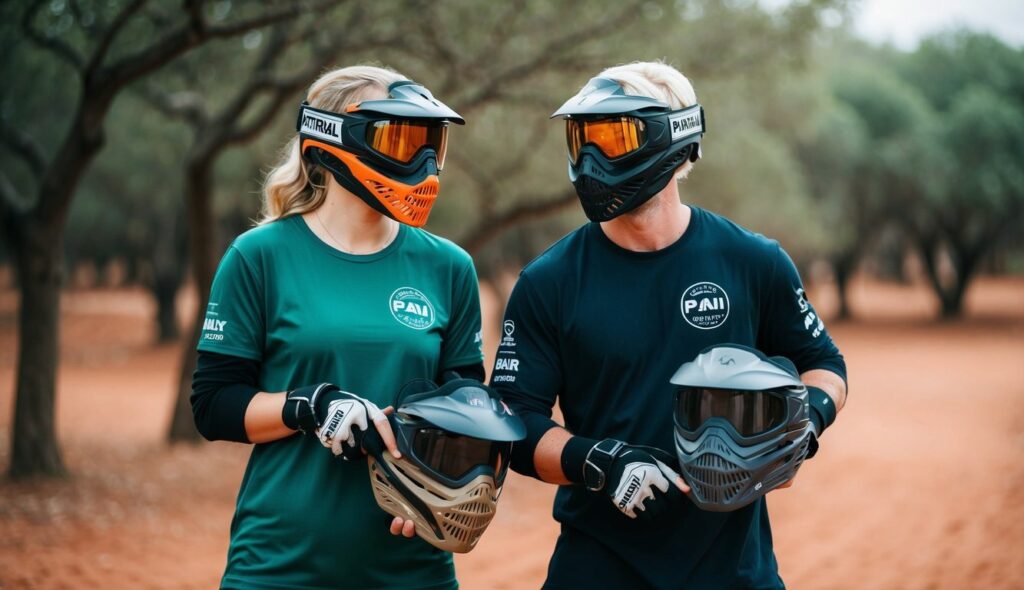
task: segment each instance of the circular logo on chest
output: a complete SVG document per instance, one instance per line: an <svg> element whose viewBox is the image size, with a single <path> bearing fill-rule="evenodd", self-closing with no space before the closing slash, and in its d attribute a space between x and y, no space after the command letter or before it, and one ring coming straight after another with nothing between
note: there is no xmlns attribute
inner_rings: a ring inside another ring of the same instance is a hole
<svg viewBox="0 0 1024 590"><path fill-rule="evenodd" d="M730 305L728 296L724 289L716 284L709 282L699 282L687 288L681 298L681 313L687 323L696 328L706 330L716 328L722 325L728 317Z"/></svg>
<svg viewBox="0 0 1024 590"><path fill-rule="evenodd" d="M389 305L391 313L396 320L406 326L418 330L423 330L432 326L435 320L435 310L430 302L423 293L412 287L403 287L394 291L390 296Z"/></svg>

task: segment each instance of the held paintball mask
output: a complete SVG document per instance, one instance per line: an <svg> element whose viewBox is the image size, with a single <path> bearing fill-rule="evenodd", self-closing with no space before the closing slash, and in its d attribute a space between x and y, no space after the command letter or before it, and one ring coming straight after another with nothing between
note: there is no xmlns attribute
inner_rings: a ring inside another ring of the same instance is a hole
<svg viewBox="0 0 1024 590"><path fill-rule="evenodd" d="M706 348L693 361L682 364L670 381L676 386L674 418L675 442L682 475L692 490L691 498L701 509L719 512L732 511L744 507L793 478L808 453L812 427L809 421L808 394L793 364L784 357L768 357L754 349L732 343Z"/></svg>
<svg viewBox="0 0 1024 590"><path fill-rule="evenodd" d="M379 436L367 436L363 443L369 455L368 461L370 480L377 503L388 514L414 521L417 535L439 549L459 553L468 552L474 547L495 515L497 503L509 464L512 444L526 436L526 427L506 406L495 391L477 381L466 379L452 379L439 387L429 380L419 379L406 384L399 393L395 411L389 418L402 458L397 460L385 450Z"/></svg>
<svg viewBox="0 0 1024 590"><path fill-rule="evenodd" d="M444 164L449 123L465 124L464 120L453 110L433 97L426 88L407 79L389 85L387 98L350 104L341 114L310 107L305 101L300 108L297 123L301 153L306 160L329 171L340 185L357 196L373 209L404 224L419 227L425 224L439 191L439 173Z"/></svg>
<svg viewBox="0 0 1024 590"><path fill-rule="evenodd" d="M682 163L699 160L701 139L706 130L703 106L697 104L678 110L672 110L668 104L645 96L627 95L619 82L595 76L575 96L566 101L551 117L565 117L569 161L568 165L569 177L576 190L586 216L594 222L608 221L642 205L665 187Z"/></svg>

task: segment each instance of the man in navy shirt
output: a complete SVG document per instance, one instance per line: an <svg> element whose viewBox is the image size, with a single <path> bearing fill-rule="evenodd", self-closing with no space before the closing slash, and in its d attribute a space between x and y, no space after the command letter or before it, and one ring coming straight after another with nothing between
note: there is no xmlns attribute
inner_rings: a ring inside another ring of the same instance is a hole
<svg viewBox="0 0 1024 590"><path fill-rule="evenodd" d="M544 588L781 588L764 497L735 512L705 512L683 496L689 489L669 465L674 463L671 375L709 345L736 343L788 358L797 366L822 427L831 423L846 397L845 361L806 298L797 270L779 243L745 229L716 214L681 204L676 179L685 178L699 157L705 117L687 78L664 63L634 63L605 70L554 114L566 118L570 177L590 222L563 238L523 269L507 308L491 383L528 426L528 438L514 447L512 468L558 486L553 515L562 525ZM564 419L564 427L550 419L556 401Z"/></svg>

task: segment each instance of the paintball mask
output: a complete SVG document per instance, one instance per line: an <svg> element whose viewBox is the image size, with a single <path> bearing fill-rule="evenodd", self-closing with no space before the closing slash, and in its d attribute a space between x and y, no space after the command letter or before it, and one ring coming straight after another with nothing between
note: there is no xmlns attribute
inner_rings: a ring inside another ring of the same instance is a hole
<svg viewBox="0 0 1024 590"><path fill-rule="evenodd" d="M594 222L607 221L639 207L664 188L672 178L678 167L688 160L695 162L700 156L700 141L706 129L703 108L697 104L673 112L668 104L652 98L626 94L618 82L596 76L575 96L566 101L551 117L565 117L569 161L568 165L569 177L576 190L586 216Z"/></svg>
<svg viewBox="0 0 1024 590"><path fill-rule="evenodd" d="M438 175L444 164L449 122L464 124L464 120L454 111L433 97L425 87L404 79L389 85L387 99L363 101L348 106L342 114L314 108L304 102L300 109L297 122L301 152L306 160L329 171L340 185L357 196L373 209L404 224L419 227L425 224L439 191Z"/></svg>
<svg viewBox="0 0 1024 590"><path fill-rule="evenodd" d="M509 463L512 443L525 437L526 427L489 387L471 379L452 379L440 387L430 381L421 379L408 383L399 393L395 412L389 417L402 458L397 460L382 447L379 437L367 438L364 444L369 455L369 473L374 495L379 506L389 514L414 521L418 535L433 546L446 551L465 553L474 547L493 518Z"/></svg>
<svg viewBox="0 0 1024 590"><path fill-rule="evenodd" d="M684 363L670 380L676 387L674 418L675 444L683 477L692 489L691 498L701 509L718 512L733 511L752 503L773 489L793 478L808 453L812 429L809 419L808 394L793 364L784 357L767 357L757 350L735 344L725 344L705 349L692 362Z"/></svg>

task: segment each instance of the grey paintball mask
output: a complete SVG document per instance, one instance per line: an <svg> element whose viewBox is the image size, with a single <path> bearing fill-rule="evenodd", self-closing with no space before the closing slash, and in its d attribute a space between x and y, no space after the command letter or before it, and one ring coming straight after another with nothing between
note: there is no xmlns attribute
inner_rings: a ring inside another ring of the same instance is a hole
<svg viewBox="0 0 1024 590"><path fill-rule="evenodd" d="M768 357L754 349L732 343L706 348L693 361L682 364L670 381L676 386L674 413L675 444L683 477L692 490L691 498L701 509L719 512L733 511L748 505L794 477L807 454L812 434L809 418L808 395L792 362L783 357Z"/></svg>

